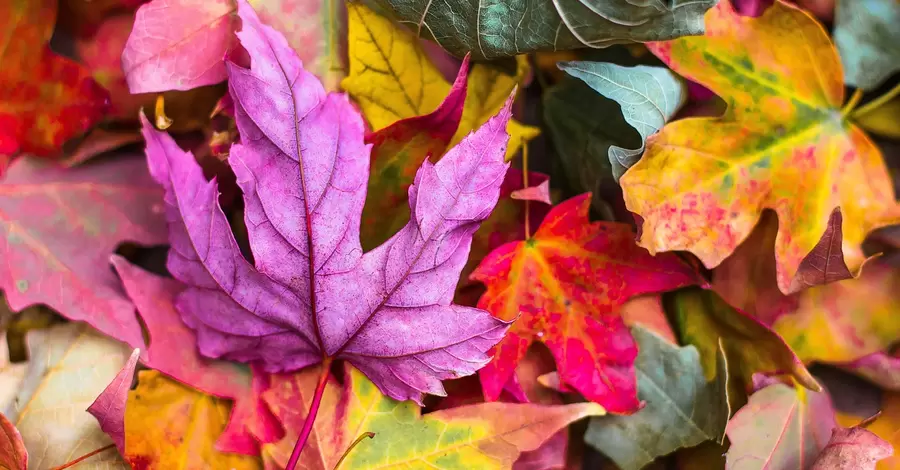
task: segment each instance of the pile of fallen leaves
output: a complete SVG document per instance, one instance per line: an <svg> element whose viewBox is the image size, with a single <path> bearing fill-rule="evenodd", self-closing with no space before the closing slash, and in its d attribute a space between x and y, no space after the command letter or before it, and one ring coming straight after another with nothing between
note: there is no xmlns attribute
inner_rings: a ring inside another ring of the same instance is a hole
<svg viewBox="0 0 900 470"><path fill-rule="evenodd" d="M0 0L0 413L0 469L475 469L900 470L892 445L900 443L900 211L894 184L900 157L900 0L581 0Z"/></svg>

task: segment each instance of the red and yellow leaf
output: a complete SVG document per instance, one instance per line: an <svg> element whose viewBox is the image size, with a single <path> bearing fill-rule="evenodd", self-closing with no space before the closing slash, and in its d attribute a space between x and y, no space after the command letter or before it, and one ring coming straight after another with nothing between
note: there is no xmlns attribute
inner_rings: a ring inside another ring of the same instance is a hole
<svg viewBox="0 0 900 470"><path fill-rule="evenodd" d="M0 157L25 152L43 156L53 156L65 141L86 131L101 118L107 106L107 92L92 79L88 70L75 62L51 51L48 45L56 20L57 2L53 0L7 0L0 4L0 63L4 64L0 76Z"/></svg>
<svg viewBox="0 0 900 470"><path fill-rule="evenodd" d="M641 294L665 291L701 282L695 272L674 255L668 254L653 257L634 243L634 234L628 225L602 222L590 223L587 218L591 195L585 194L561 203L552 209L532 239L504 244L487 256L471 276L488 286L478 305L505 321L515 320L507 335L493 350L494 359L480 372L486 398L495 400L531 344L536 340L545 343L556 359L561 380L610 411L622 413L637 410L634 363L637 348L617 309L628 299Z"/></svg>
<svg viewBox="0 0 900 470"><path fill-rule="evenodd" d="M805 11L780 0L757 18L739 16L728 0L723 0L706 14L706 35L649 44L649 48L676 72L713 90L730 105L720 118L689 118L669 123L660 133L648 139L645 156L620 179L627 207L644 219L640 244L652 252L686 249L697 255L708 268L718 266L751 232L763 209L772 209L778 214L778 235L775 247L777 286L785 293L854 275L865 258L859 246L869 231L898 220L892 185L878 149L864 133L846 119L840 108L845 96L838 54L823 27Z"/></svg>

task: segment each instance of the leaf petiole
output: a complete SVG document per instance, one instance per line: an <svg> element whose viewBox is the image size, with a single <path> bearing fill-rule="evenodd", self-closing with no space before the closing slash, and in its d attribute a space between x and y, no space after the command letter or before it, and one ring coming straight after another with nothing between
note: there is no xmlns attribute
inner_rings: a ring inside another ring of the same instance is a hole
<svg viewBox="0 0 900 470"><path fill-rule="evenodd" d="M324 393L328 380L332 357L325 357L322 364L322 370L303 427L287 464L284 470L294 470L299 458L312 430Z"/></svg>
<svg viewBox="0 0 900 470"><path fill-rule="evenodd" d="M368 438L373 439L376 434L372 432L364 432L354 440L341 456L333 469L334 470L338 470L341 465L345 459L350 453L363 439Z"/></svg>
<svg viewBox="0 0 900 470"><path fill-rule="evenodd" d="M856 89L848 101L841 110L841 115L846 118L855 108L863 96L863 91L860 89Z"/></svg>
<svg viewBox="0 0 900 470"><path fill-rule="evenodd" d="M115 444L110 444L108 445L90 452L78 458L60 466L52 468L51 470L63 470L72 467L81 462L93 456L103 452L110 449L115 448Z"/></svg>
<svg viewBox="0 0 900 470"><path fill-rule="evenodd" d="M887 103L894 98L900 95L900 82L898 82L892 89L863 106L855 110L851 114L851 118L857 118L866 115Z"/></svg>
<svg viewBox="0 0 900 470"><path fill-rule="evenodd" d="M523 140L522 147L522 162L523 184L523 189L527 189L529 187L528 170L528 142ZM530 201L527 197L525 200L524 216L525 234L525 239L527 240L531 238L530 223Z"/></svg>

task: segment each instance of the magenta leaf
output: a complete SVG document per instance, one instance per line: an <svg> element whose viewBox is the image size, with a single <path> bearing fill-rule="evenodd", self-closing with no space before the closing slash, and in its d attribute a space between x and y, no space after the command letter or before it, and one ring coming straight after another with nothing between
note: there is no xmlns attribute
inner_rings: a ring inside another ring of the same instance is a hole
<svg viewBox="0 0 900 470"><path fill-rule="evenodd" d="M216 183L206 181L190 153L182 151L167 134L155 131L144 118L148 163L155 179L165 187L171 249L167 266L173 275L189 286L175 301L184 321L197 331L200 352L207 356L262 364L268 372L295 370L332 358L349 360L393 399L421 401L422 393L445 394L441 380L472 374L490 360L486 352L500 340L509 325L482 310L452 304L453 292L469 251L472 235L495 206L507 167L503 160L508 137L505 131L511 104L446 154L438 163L424 162L409 189L411 221L382 245L363 255L359 239L360 219L366 193L370 147L364 144L362 119L343 94L326 94L319 80L306 71L281 34L262 24L249 6L242 1L237 9L243 25L238 37L252 60L249 70L228 62L227 69L241 143L233 145L229 160L244 195L246 224L256 266L244 259L217 201Z"/></svg>
<svg viewBox="0 0 900 470"><path fill-rule="evenodd" d="M125 450L124 444L125 434L125 410L128 393L132 384L140 350L135 348L125 365L89 407L87 411L96 418L102 430L111 437L120 453L124 454Z"/></svg>
<svg viewBox="0 0 900 470"><path fill-rule="evenodd" d="M233 400L234 406L227 426L216 443L216 448L223 451L252 455L259 454L259 442L272 442L281 437L282 432L274 417L262 401L261 394L264 389L258 389L257 385L267 385L268 373L251 373L245 365L205 358L196 351L196 333L184 324L174 306L176 296L186 287L177 281L157 276L131 264L121 256L112 256L112 262L129 297L134 303L146 327L149 337L148 347L141 352L140 361L146 366L157 370L176 380L208 394Z"/></svg>
<svg viewBox="0 0 900 470"><path fill-rule="evenodd" d="M163 214L162 192L150 177L141 158L136 156L91 163L69 169L56 168L33 158L17 158L0 183L0 250L3 254L3 262L0 266L0 285L11 308L16 311L35 304L46 304L71 320L87 322L102 332L134 347L144 347L140 326L134 313L134 307L124 295L118 281L109 266L109 257L121 242L132 241L148 245L165 243L166 237Z"/></svg>

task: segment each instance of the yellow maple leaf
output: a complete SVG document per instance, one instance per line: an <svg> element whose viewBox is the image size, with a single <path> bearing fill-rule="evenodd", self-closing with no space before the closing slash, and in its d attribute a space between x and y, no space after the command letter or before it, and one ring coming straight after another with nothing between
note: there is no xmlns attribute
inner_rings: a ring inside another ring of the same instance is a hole
<svg viewBox="0 0 900 470"><path fill-rule="evenodd" d="M360 106L365 117L374 130L382 129L398 120L427 114L434 110L448 93L451 85L430 60L414 35L404 30L360 3L349 3L348 11L349 74L341 83L343 89L348 92ZM500 109L512 90L525 79L530 71L527 60L522 56L517 59L517 74L513 77L483 64L474 65L468 79L468 95L465 102L462 120L451 144L457 143L467 134L485 122ZM506 156L509 160L524 143L538 135L540 129L511 120L507 128L511 137Z"/></svg>

